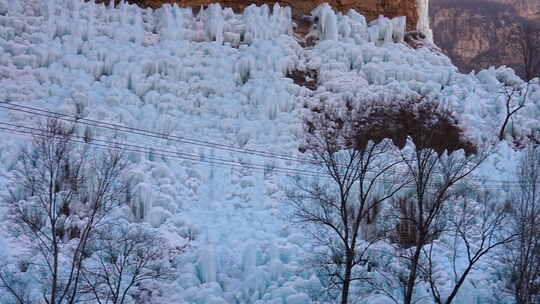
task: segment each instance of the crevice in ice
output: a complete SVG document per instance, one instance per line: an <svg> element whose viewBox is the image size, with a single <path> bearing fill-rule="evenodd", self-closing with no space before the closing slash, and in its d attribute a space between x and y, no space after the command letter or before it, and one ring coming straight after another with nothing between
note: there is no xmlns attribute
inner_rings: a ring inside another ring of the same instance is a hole
<svg viewBox="0 0 540 304"><path fill-rule="evenodd" d="M307 88L311 90L316 90L318 81L318 71L313 69L308 69L304 71L299 70L289 71L286 75L286 77L291 78L295 84Z"/></svg>

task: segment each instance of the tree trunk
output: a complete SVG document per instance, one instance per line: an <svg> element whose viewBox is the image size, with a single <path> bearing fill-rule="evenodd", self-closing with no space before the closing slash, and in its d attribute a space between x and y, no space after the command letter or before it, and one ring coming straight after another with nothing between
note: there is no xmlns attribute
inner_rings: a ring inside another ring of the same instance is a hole
<svg viewBox="0 0 540 304"><path fill-rule="evenodd" d="M412 304L412 298L416 280L418 269L418 264L421 252L423 246L417 244L417 246L415 250L415 253L411 261L411 269L406 284L405 291L404 304Z"/></svg>
<svg viewBox="0 0 540 304"><path fill-rule="evenodd" d="M501 128L499 132L499 139L501 142L504 138L504 134L505 130L510 118L510 115L507 115Z"/></svg>
<svg viewBox="0 0 540 304"><path fill-rule="evenodd" d="M347 304L348 302L349 291L352 274L353 262L354 253L347 253L346 262L346 267L344 276L342 289L341 304Z"/></svg>
<svg viewBox="0 0 540 304"><path fill-rule="evenodd" d="M54 231L55 227L53 224L53 236L52 234L53 242L52 246L53 248L53 255L52 276L51 293L50 300L49 304L56 304L57 299L58 281L59 280L58 276L59 260L58 262L59 249L56 240L55 232Z"/></svg>
<svg viewBox="0 0 540 304"><path fill-rule="evenodd" d="M451 304L454 299L461 286L465 281L465 280L469 273L472 268L472 265L466 269L464 273L461 277L457 284L450 295L447 299L445 303L446 304Z"/></svg>

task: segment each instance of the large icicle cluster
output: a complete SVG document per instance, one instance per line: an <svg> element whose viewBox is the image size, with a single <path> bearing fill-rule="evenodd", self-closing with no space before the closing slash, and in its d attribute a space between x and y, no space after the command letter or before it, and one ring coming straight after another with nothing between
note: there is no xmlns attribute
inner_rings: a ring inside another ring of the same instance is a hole
<svg viewBox="0 0 540 304"><path fill-rule="evenodd" d="M291 22L291 11L290 7L280 7L276 2L271 11L268 6L257 7L254 5L247 7L242 15L237 15L229 8L222 9L219 4L212 4L206 9L202 10L200 14L194 15L191 8L180 8L176 5L165 5L159 10L160 14L158 24L162 39L169 39L176 40L180 39L196 41L215 41L219 44L226 43L236 47L242 43L250 43L257 39L268 40L277 38L283 35L291 34L292 29Z"/></svg>
<svg viewBox="0 0 540 304"><path fill-rule="evenodd" d="M367 96L385 95L390 107L392 94L438 94L443 104L453 110L473 140L491 140L504 112L500 90L503 85L524 86L511 70L503 67L468 75L459 74L447 57L424 48L415 50L402 43L406 20L381 17L370 23L358 12L336 13L326 4L312 12L317 21L320 40L313 48L302 49L292 35L291 9L278 6L249 6L241 15L215 4L195 14L192 9L168 4L157 10L141 9L122 1L116 7L77 0L0 0L0 102L9 102L157 132L290 156L299 156L300 130L305 105L311 107L321 104L338 109L346 102L359 102ZM81 125L77 126L78 133L90 132L98 137L152 147L154 152L146 154L128 153L134 198L128 212L138 220L143 220L173 236L191 240L190 249L178 259L179 277L166 294L170 303L277 303L288 304L327 303L333 299L322 293L324 279L304 262L312 255L314 245L297 227L292 227L283 219L289 208L284 203L283 188L290 180L274 168L308 169L307 164L275 158L267 158L170 140L145 137ZM540 93L537 86L531 86L528 106L515 116L508 132L515 137L540 129ZM0 192L8 179L21 147L27 144L27 138L0 133ZM511 166L503 159L517 155L508 147L502 146L479 173L494 178L506 179ZM285 75L291 71L318 70L318 88L313 91L297 85ZM0 121L35 126L39 117L1 108ZM264 166L264 170L226 166L210 161L219 158ZM158 149L187 153L206 162L164 157ZM354 285L355 292L365 296L362 300L375 299L376 295L364 292L366 286Z"/></svg>
<svg viewBox="0 0 540 304"><path fill-rule="evenodd" d="M336 40L351 38L357 43L361 43L367 41L377 44L395 42L402 42L405 36L406 24L406 17L398 17L391 19L381 16L377 19L373 21L368 25L364 16L353 10L349 10L346 14L335 13L329 5L325 3L316 8L311 14L316 18L319 29L319 35L322 40L329 40L338 41Z"/></svg>

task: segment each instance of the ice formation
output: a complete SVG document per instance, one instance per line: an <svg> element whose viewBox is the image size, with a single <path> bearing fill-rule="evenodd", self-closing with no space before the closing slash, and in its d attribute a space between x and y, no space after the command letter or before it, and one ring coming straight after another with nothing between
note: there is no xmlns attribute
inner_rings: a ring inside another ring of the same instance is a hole
<svg viewBox="0 0 540 304"><path fill-rule="evenodd" d="M467 128L467 136L480 141L491 141L495 135L493 131L504 115L499 94L502 85L524 86L509 68L492 68L476 74L460 75L447 57L424 48L415 50L402 43L406 20L381 17L369 25L359 12L336 13L326 4L312 12L319 20L321 40L312 48L304 50L292 36L291 10L287 7L250 6L241 14L214 4L196 14L190 9L168 4L157 10L142 9L124 2L117 6L77 1L0 0L0 101L13 103L166 134L277 154L302 157L298 151L299 128L305 105L323 101L330 106L376 94L387 96L417 92L440 94L444 103L452 109ZM288 212L282 186L290 181L280 168L308 170L307 164L280 158L270 158L173 140L165 136L157 138L80 125L76 131L83 134L88 127L97 137L152 147L152 153L128 153L131 179L135 190L131 213L168 233L191 241L191 249L178 259L179 278L169 293L170 303L328 303L332 300L320 294L322 277L304 263L315 247L298 228L290 226L282 215ZM535 86L530 91L530 104L516 116L508 133L515 137L540 128L540 90ZM3 134L0 149L0 189L4 189L19 150L28 138ZM503 159L517 155L511 148L501 147L479 174L494 179L506 179L512 167ZM291 70L318 70L317 90L312 91L298 85L285 75ZM34 126L39 117L1 108L0 121ZM427 0L417 0L420 14L419 29L430 36L427 14ZM490 295L469 289L471 299L480 302ZM220 164L223 159L235 161L236 166ZM374 294L365 294L364 301L381 297ZM473 280L488 280L480 275Z"/></svg>
<svg viewBox="0 0 540 304"><path fill-rule="evenodd" d="M431 28L430 29L429 10L429 0L416 0L417 2L418 21L417 25L417 29L421 32L426 35L426 37L429 41L433 42L433 32Z"/></svg>
<svg viewBox="0 0 540 304"><path fill-rule="evenodd" d="M338 40L337 18L335 13L330 6L326 3L325 3L315 9L313 15L318 18L321 32L321 38L325 40Z"/></svg>

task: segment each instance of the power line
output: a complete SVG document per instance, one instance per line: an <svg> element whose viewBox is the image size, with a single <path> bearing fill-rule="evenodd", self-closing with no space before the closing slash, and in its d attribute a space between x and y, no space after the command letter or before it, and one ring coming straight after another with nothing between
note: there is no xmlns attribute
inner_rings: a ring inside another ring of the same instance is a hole
<svg viewBox="0 0 540 304"><path fill-rule="evenodd" d="M318 164L316 161L304 158L300 158L271 152L236 147L229 145L207 141L181 136L171 135L133 127L129 127L118 124L79 117L75 115L65 114L17 104L8 103L6 104L0 104L0 107L10 110L15 111L52 118L60 119L65 121L103 128L115 131L119 131L127 133L174 141L187 144L212 148L238 153L249 154L272 158L312 164Z"/></svg>
<svg viewBox="0 0 540 304"><path fill-rule="evenodd" d="M243 163L239 161L208 157L203 157L198 155L185 153L142 146L111 141L95 138L88 139L83 136L71 135L65 139L74 142L81 143L100 147L116 149L131 152L135 152L165 157L204 163L214 165L245 168L262 171L268 171L269 169L264 165ZM53 138L58 138L59 135L40 129L3 122L0 122L0 124L9 127L0 127L2 131L13 134L14 133L26 135ZM327 177L327 175L321 172L303 170L297 169L277 167L272 166L270 171L274 171L278 173L290 175L294 174L315 177Z"/></svg>
<svg viewBox="0 0 540 304"><path fill-rule="evenodd" d="M208 159L212 161L224 163L233 163L243 165L246 163L239 161L230 159L220 158L209 156L203 156L191 153L174 151L160 148L151 147L143 146L137 144L122 142L120 144L124 146L129 148L142 149L147 149L150 151L147 153L154 153L158 152L163 154L172 155L188 158L193 160L204 159ZM113 142L109 140L96 138L97 137L86 138L85 136L69 135L72 137L84 140L89 140L95 142L100 142L108 144L115 144L120 142L116 141ZM273 166L272 167L280 170L295 171L302 171L302 173L307 173L315 175L320 175L324 173L313 171L303 170ZM28 129L33 131L44 132L42 129L8 123L4 122L0 122L0 124L9 126L17 128L23 128ZM252 166L256 166L264 168L267 165L263 164L249 164Z"/></svg>
<svg viewBox="0 0 540 304"><path fill-rule="evenodd" d="M17 104L0 104L0 108L6 108L6 109L49 118L58 119L65 121L94 127L103 128L114 131L119 131L124 133L145 136L153 138L169 140L176 142L189 144L193 145L239 153L254 155L282 160L287 160L306 164L317 165L321 165L323 162L302 158L290 157L290 156L257 150L245 149L228 145L193 139L186 137L173 136L157 132L136 128L128 127L117 124L99 121L91 119L82 118L75 115L65 114ZM407 176L407 172L393 173L397 175ZM347 165L341 164L337 164L338 167L347 168Z"/></svg>
<svg viewBox="0 0 540 304"><path fill-rule="evenodd" d="M56 134L40 129L16 125L4 122L0 122L0 125L4 125L15 126L11 128L0 126L0 131L11 134L17 134L29 137L33 137L35 136L49 138L64 138L69 141L79 143L95 146L102 148L106 148L130 152L133 152L145 154L152 154L166 158L171 158L185 160L226 167L236 167L245 168L265 172L267 169L259 165L236 163L231 163L215 161L209 161L202 158L193 158L182 156L161 153L157 153L150 148L131 145L127 145L127 147L121 147L124 143L93 139L84 139L84 137L72 135L66 136ZM327 178L331 178L329 174L326 173L284 168L276 167L272 167L270 172L288 176L296 176L301 175L310 177ZM394 185L395 182L383 179L375 180L375 183L390 185ZM20 128L34 130L41 133L41 134L30 131L23 131L16 128ZM404 188L414 187L405 185ZM93 141L99 141L105 143L97 143Z"/></svg>
<svg viewBox="0 0 540 304"><path fill-rule="evenodd" d="M51 138L63 137L70 141L85 144L101 147L121 150L131 152L135 152L147 154L152 154L166 158L172 158L197 162L207 163L206 164L246 168L264 172L268 170L265 165L255 164L247 164L232 160L213 158L202 157L197 155L167 150L158 149L120 142L100 139L74 135L64 136L41 129L4 122L0 122L0 124L9 127L0 127L0 131L2 131L13 134L19 134ZM331 178L329 174L322 172L304 170L279 167L272 166L271 172L287 175L300 175L312 177L327 178ZM374 182L393 186L394 182L383 179L379 179Z"/></svg>
<svg viewBox="0 0 540 304"><path fill-rule="evenodd" d="M238 153L254 155L270 158L293 161L303 163L315 165L320 165L322 162L300 158L292 157L280 154L256 150L240 148L228 145L193 139L186 137L176 136L138 128L128 127L117 124L83 118L73 115L66 114L15 104L0 104L0 108L21 112L28 114L57 119L74 123L123 132L129 134L139 135L153 138L162 139L199 146ZM479 182L497 184L518 184L519 182L515 181L493 180L472 177L468 179ZM173 153L189 157L201 158L201 156L184 152L181 152L152 148L157 151L164 151L167 153ZM304 173L320 175L325 173L285 168L279 168L288 171L301 171ZM212 157L205 157L214 161L221 162L231 162L240 163L242 162ZM407 172L400 172L395 175L407 176ZM136 148L141 148L141 146L136 146Z"/></svg>
<svg viewBox="0 0 540 304"><path fill-rule="evenodd" d="M152 154L166 158L171 158L192 161L212 165L231 167L240 167L264 172L268 169L261 165L245 164L239 162L229 161L211 161L199 156L193 157L177 155L175 151L165 151L161 153L154 152L151 148L133 145L127 145L123 143L104 140L99 140L94 138L90 139L86 139L81 136L71 135L67 136L55 134L42 129L35 128L17 125L0 121L0 125L6 125L11 127L0 127L0 131L11 134L17 134L29 137L64 138L69 141L79 143L105 148L145 154ZM271 171L278 174L290 176L295 175L301 175L313 177L318 177L331 178L327 173L316 172L294 169L274 167ZM499 186L489 185L485 184L477 187L484 190L498 190L503 189ZM376 183L389 184L393 185L395 183L384 179L375 181ZM414 188L414 185L405 185L404 188ZM510 185L508 186L515 187L520 185ZM37 134L31 131L37 131ZM28 131L20 130L21 128Z"/></svg>
<svg viewBox="0 0 540 304"><path fill-rule="evenodd" d="M193 139L186 137L174 136L162 133L142 129L138 128L128 127L122 125L89 119L79 117L75 115L65 114L17 104L8 103L4 105L0 104L0 108L4 108L10 110L38 116L61 120L74 123L116 131L119 131L128 134L134 134L153 138L162 139L188 144L232 152L253 155L282 160L298 162L299 163L314 165L321 165L323 162L310 159L293 157L286 155L256 150L240 148L228 145ZM347 168L347 165L341 164L335 165L342 168ZM406 177L407 172L395 173ZM18 107L23 109L18 109Z"/></svg>

